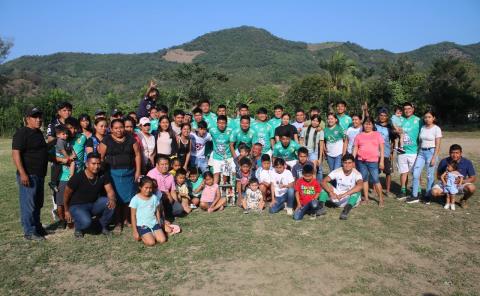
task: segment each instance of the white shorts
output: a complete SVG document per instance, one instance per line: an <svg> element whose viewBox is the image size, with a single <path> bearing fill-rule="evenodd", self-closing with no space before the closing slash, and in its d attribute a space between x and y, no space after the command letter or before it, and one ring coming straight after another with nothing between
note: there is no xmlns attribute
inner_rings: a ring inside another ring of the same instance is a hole
<svg viewBox="0 0 480 296"><path fill-rule="evenodd" d="M470 185L473 183L465 183L457 186L458 192L454 195L463 195L464 193L464 188L466 185ZM436 189L440 190L445 193L445 188L442 182L436 183L438 184L433 185L432 190L435 189Z"/></svg>
<svg viewBox="0 0 480 296"><path fill-rule="evenodd" d="M397 156L398 173L402 174L410 172L414 165L417 155L415 154L401 154Z"/></svg>
<svg viewBox="0 0 480 296"><path fill-rule="evenodd" d="M217 160L212 157L212 156L209 158L208 165L211 166L213 168L213 172L214 174L219 173L221 173L222 167L224 163L224 160ZM227 160L232 170L232 174L236 173L235 172L235 164L233 158L228 158Z"/></svg>

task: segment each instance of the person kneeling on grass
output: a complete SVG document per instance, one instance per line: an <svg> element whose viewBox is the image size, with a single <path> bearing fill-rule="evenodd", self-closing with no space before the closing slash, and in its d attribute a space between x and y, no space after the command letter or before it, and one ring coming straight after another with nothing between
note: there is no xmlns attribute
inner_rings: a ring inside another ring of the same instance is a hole
<svg viewBox="0 0 480 296"><path fill-rule="evenodd" d="M310 164L306 164L303 168L302 177L298 179L295 183L295 193L297 204L297 208L293 216L293 220L302 220L305 214L309 214L313 216L313 217L318 216L325 214L325 208L320 206L318 199L321 189L320 185L316 179L313 176L315 170L314 166Z"/></svg>
<svg viewBox="0 0 480 296"><path fill-rule="evenodd" d="M206 171L203 176L204 180L204 184L202 185L203 189L200 201L200 208L209 212L207 213L211 213L218 210L223 210L227 200L223 197L221 197L219 186L218 184L214 183L214 178L212 172Z"/></svg>
<svg viewBox="0 0 480 296"><path fill-rule="evenodd" d="M161 205L160 198L153 193L157 186L155 180L147 176L141 176L138 182L138 192L131 200L129 206L131 209L131 217L133 236L135 240L139 241L141 240L146 246L153 246L157 243L161 244L166 242L167 238L166 234L178 233L180 230L178 226L169 224L169 222L164 219L161 209Z"/></svg>
<svg viewBox="0 0 480 296"><path fill-rule="evenodd" d="M360 202L360 193L363 187L362 175L354 168L354 156L348 153L342 157L342 167L338 168L331 172L329 174L322 182L323 189L320 195L320 207L323 208L326 201L329 200L337 206L344 208L339 219L346 220L352 208L357 206ZM336 185L335 187L329 182L336 181Z"/></svg>
<svg viewBox="0 0 480 296"><path fill-rule="evenodd" d="M285 168L285 160L281 158L276 158L274 162L275 171L272 175L271 190L274 193L272 197L272 201L270 205L270 213L274 214L285 208L285 203L287 204L286 207L287 215L293 215L294 197L294 192L293 185L295 181L291 172Z"/></svg>
<svg viewBox="0 0 480 296"><path fill-rule="evenodd" d="M249 180L242 202L242 206L246 215L251 211L259 212L263 210L265 205L263 194L259 188L259 180L254 177Z"/></svg>

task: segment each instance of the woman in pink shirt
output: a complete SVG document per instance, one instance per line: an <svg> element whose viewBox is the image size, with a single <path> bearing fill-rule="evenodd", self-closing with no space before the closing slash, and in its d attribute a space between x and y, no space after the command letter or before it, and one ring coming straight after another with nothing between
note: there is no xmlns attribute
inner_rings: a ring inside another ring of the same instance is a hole
<svg viewBox="0 0 480 296"><path fill-rule="evenodd" d="M384 165L384 140L380 133L374 130L374 123L371 117L366 117L363 122L363 132L357 135L354 141L354 145L353 154L356 159L356 167L361 173L363 181L364 203L368 203L369 199L368 192L368 185L369 175L371 176L371 180L374 185L374 188L379 197L379 206L383 208L384 202L382 188L379 178L379 169L383 171Z"/></svg>

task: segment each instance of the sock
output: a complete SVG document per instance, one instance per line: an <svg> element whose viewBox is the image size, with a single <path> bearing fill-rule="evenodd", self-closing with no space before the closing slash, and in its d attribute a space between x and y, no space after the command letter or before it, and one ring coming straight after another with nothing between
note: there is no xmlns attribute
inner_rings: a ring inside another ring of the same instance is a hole
<svg viewBox="0 0 480 296"><path fill-rule="evenodd" d="M401 190L402 193L406 193L406 187L402 187Z"/></svg>

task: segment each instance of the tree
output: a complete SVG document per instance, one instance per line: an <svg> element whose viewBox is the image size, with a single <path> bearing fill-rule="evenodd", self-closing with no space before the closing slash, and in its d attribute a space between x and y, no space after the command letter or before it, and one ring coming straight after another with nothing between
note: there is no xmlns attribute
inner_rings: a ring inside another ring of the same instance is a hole
<svg viewBox="0 0 480 296"><path fill-rule="evenodd" d="M318 74L313 74L315 75L310 75L298 81L294 82L288 91L286 95L288 99L287 103L293 107L297 108L300 104L304 107L306 105L315 105L320 106L327 105L328 96L329 90L329 78Z"/></svg>
<svg viewBox="0 0 480 296"><path fill-rule="evenodd" d="M441 58L435 61L431 70L427 78L427 101L436 109L438 118L445 122L454 123L458 123L465 122L467 118L467 114L470 112L478 111L478 96L473 89L473 85L475 74L472 66L464 60L450 56L447 58Z"/></svg>
<svg viewBox="0 0 480 296"><path fill-rule="evenodd" d="M352 73L352 71L356 69L355 64L353 60L347 58L342 52L336 51L329 60L324 60L319 63L319 66L324 69L330 74L331 80L331 85L334 90L338 90L344 87L343 80L346 76Z"/></svg>
<svg viewBox="0 0 480 296"><path fill-rule="evenodd" d="M9 53L12 46L13 46L13 42L0 38L0 64L5 60Z"/></svg>

